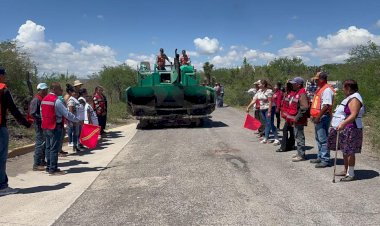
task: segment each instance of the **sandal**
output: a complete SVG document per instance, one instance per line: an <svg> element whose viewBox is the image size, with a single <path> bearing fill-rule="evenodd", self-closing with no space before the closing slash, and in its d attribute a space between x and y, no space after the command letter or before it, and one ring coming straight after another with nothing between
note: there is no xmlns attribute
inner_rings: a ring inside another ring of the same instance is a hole
<svg viewBox="0 0 380 226"><path fill-rule="evenodd" d="M344 176L346 177L340 179L341 182L348 182L356 180L355 179L355 177L348 176Z"/></svg>

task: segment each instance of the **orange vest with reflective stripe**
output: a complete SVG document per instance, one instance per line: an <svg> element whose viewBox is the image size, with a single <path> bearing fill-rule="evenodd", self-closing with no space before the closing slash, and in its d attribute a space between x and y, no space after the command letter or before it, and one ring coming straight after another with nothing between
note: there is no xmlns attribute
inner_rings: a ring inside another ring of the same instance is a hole
<svg viewBox="0 0 380 226"><path fill-rule="evenodd" d="M2 112L3 114L2 109L2 101L1 103L2 99L2 96L4 92L4 91L7 87L6 88L6 84L2 83L0 83L0 125L2 122L2 117L3 119ZM3 113L6 114L6 111Z"/></svg>
<svg viewBox="0 0 380 226"><path fill-rule="evenodd" d="M333 88L329 84L325 84L323 87L318 89L315 94L311 105L310 112L311 117L315 117L319 116L321 109L321 101L323 92L328 88L329 88L334 92L335 92ZM330 106L329 109L330 114L332 114L332 106Z"/></svg>
<svg viewBox="0 0 380 226"><path fill-rule="evenodd" d="M56 121L55 102L57 101L58 97L54 94L51 93L44 97L41 103L41 113L42 123L41 128L44 129L48 129L52 130L55 129L56 125Z"/></svg>

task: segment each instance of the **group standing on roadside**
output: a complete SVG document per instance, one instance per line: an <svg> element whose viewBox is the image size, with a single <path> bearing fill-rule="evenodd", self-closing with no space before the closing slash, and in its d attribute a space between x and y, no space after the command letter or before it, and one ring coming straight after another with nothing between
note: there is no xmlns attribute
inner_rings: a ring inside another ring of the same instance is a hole
<svg viewBox="0 0 380 226"><path fill-rule="evenodd" d="M66 95L62 96L63 92L61 85L55 81L49 86L45 83L39 83L37 86L37 93L31 101L29 105L28 115L30 115L30 120L28 121L17 108L14 102L11 94L5 83L6 72L4 68L0 68L0 196L17 193L17 189L10 188L8 184L8 178L6 172L6 165L8 154L9 140L9 136L7 128L7 110L11 113L18 122L28 128L33 124L35 132L35 145L33 165L33 171L45 171L50 175L63 175L67 172L58 169L58 157L63 157L69 153L62 151L62 146L66 132L66 126L69 139L69 146L73 146L73 152L83 151L85 147L80 144L79 138L83 124L101 125L102 134L105 133L107 114L107 100L104 94L102 86L97 86L93 96L89 95L87 91L79 80L76 80L73 85L66 83Z"/></svg>
<svg viewBox="0 0 380 226"><path fill-rule="evenodd" d="M364 113L364 105L363 100L358 91L359 90L357 82L353 80L346 80L343 84L343 91L346 97L337 107L333 114L333 110L335 91L333 87L328 84L328 73L318 71L312 79L313 83L317 85L316 91L312 94L313 100L309 99L311 93L305 89L305 83L304 79L300 77L296 77L287 81L284 94L280 91L281 87L281 83L277 83L274 89L275 94L266 80L260 80L255 83L254 95L246 110L248 114L252 106L255 106L255 118L261 121L265 128L263 135L261 127L256 133L261 140L260 143L266 144L269 143L269 135L271 131L274 137L273 142L276 145L281 144L280 148L275 151L278 152L290 151L296 148L297 152L292 158L292 162L306 161L304 127L307 126L308 118L314 125L315 139L316 147L318 151L316 159L311 159L309 162L315 164L315 168L324 168L331 165L330 150L335 150L337 145L339 150L343 151L344 165L344 171L337 173L336 176L344 176L340 181L351 181L355 179L354 169L355 163L355 153L360 153L363 139L363 124L361 119ZM279 116L284 119L283 134L281 142L278 139L277 131L280 127ZM277 128L274 124L274 115L276 115L277 121ZM338 145L335 143L338 135Z"/></svg>

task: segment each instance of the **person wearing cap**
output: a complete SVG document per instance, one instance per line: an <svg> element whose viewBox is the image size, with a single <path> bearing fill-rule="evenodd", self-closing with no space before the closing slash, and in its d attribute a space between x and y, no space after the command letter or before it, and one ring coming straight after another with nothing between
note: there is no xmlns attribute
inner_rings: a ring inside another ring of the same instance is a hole
<svg viewBox="0 0 380 226"><path fill-rule="evenodd" d="M63 90L58 82L53 82L50 87L50 93L44 97L41 103L41 115L42 121L41 126L43 130L46 137L46 155L47 163L46 172L53 176L56 175L63 175L67 172L61 171L58 167L58 154L61 147L63 127L64 118L68 120L75 123L80 123L80 120L73 114L69 112L64 104L58 98L58 96L62 95Z"/></svg>
<svg viewBox="0 0 380 226"><path fill-rule="evenodd" d="M334 97L334 90L327 82L328 74L324 72L318 72L315 77L311 78L317 82L318 87L313 98L310 109L311 120L315 126L315 135L316 143L318 148L318 152L317 159L310 160L311 163L316 163L315 168L322 168L326 167L330 165L330 152L327 147L328 132L329 126L331 119L332 113L332 109Z"/></svg>
<svg viewBox="0 0 380 226"><path fill-rule="evenodd" d="M287 122L292 125L294 125L294 129L295 139L297 147L297 153L292 159L293 162L305 161L305 141L304 128L307 124L308 112L309 107L307 95L306 91L304 87L304 80L300 77L296 77L289 81L292 84L294 92L290 100L287 113Z"/></svg>
<svg viewBox="0 0 380 226"><path fill-rule="evenodd" d="M75 80L73 85L75 89L75 90L78 94L83 85L80 80Z"/></svg>
<svg viewBox="0 0 380 226"><path fill-rule="evenodd" d="M6 172L6 164L8 155L9 139L9 135L6 124L7 120L7 111L9 110L10 112L18 122L18 123L23 125L28 128L31 126L30 122L23 116L17 108L14 102L11 94L5 83L6 79L6 72L4 68L0 68L0 196L2 196L17 193L19 189L14 189L9 187L8 182L8 178Z"/></svg>
<svg viewBox="0 0 380 226"><path fill-rule="evenodd" d="M35 144L34 159L33 170L36 171L44 171L45 169L44 165L45 159L45 137L42 130L41 125L42 122L40 108L42 99L47 95L48 91L48 87L46 83L39 83L37 86L37 92L36 94L30 103L29 108L30 114L34 120L34 126L36 135L35 138Z"/></svg>
<svg viewBox="0 0 380 226"><path fill-rule="evenodd" d="M164 52L164 49L162 48L160 48L160 51L158 55L157 54L156 62L158 70L167 70L165 69L165 65L166 59L171 65L172 63Z"/></svg>

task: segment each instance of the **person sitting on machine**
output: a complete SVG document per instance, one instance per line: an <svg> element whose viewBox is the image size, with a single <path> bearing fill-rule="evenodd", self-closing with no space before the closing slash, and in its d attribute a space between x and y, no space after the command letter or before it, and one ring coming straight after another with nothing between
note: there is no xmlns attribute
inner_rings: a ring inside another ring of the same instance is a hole
<svg viewBox="0 0 380 226"><path fill-rule="evenodd" d="M166 59L171 65L172 63L164 52L164 49L162 48L160 48L160 52L158 56L157 57L156 62L158 70L167 70L165 69L165 65Z"/></svg>

